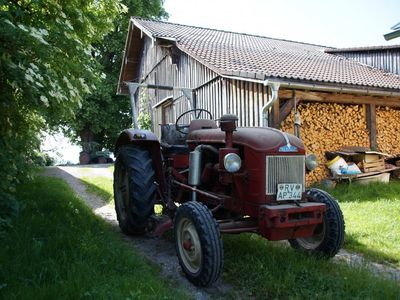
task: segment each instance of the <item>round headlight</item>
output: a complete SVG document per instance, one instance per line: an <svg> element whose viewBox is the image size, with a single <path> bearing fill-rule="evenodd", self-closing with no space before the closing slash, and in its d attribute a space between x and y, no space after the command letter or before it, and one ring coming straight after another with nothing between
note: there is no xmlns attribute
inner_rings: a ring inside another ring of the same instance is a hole
<svg viewBox="0 0 400 300"><path fill-rule="evenodd" d="M230 153L224 156L224 166L227 171L231 173L237 172L241 167L241 158L235 153Z"/></svg>
<svg viewBox="0 0 400 300"><path fill-rule="evenodd" d="M308 154L307 153L305 161L306 167L309 171L311 171L318 167L318 162L317 158L315 154Z"/></svg>

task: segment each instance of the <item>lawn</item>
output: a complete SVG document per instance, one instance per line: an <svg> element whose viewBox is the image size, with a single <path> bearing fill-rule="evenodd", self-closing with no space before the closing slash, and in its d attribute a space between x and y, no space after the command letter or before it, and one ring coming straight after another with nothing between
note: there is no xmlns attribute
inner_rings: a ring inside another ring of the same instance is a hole
<svg viewBox="0 0 400 300"><path fill-rule="evenodd" d="M24 209L11 230L0 238L0 299L76 299L80 298L99 299L183 299L189 298L172 283L161 277L159 267L149 262L132 248L111 226L93 214L61 179L38 177L35 182L18 186L18 199L24 204Z"/></svg>
<svg viewBox="0 0 400 300"><path fill-rule="evenodd" d="M224 235L225 267L223 277L226 281L241 290L247 291L243 298L252 297L264 299L271 298L289 298L298 299L302 298L345 299L353 298L363 299L367 298L376 299L400 299L398 283L375 276L362 267L350 267L345 264L313 258L276 243L269 242L253 234L243 234L239 235ZM359 224L360 231L365 230L363 235L368 235L368 227L364 224L370 219L356 220L351 216L357 212L346 205L354 202L342 202L346 223L346 229L356 241L359 237L353 235L355 227L352 223ZM86 184L91 184L91 189L99 189L98 194L109 193L103 197L107 200L112 194L112 185L97 185L98 178L86 178ZM359 248L361 252L368 253L368 246ZM387 186L380 186L376 192L380 194L379 189L389 190ZM386 237L379 235L375 238L384 241ZM391 234L395 233L397 229L392 227ZM390 256L393 257L394 251L390 248ZM345 195L347 191L341 191L341 196ZM346 239L346 245L352 243Z"/></svg>
<svg viewBox="0 0 400 300"><path fill-rule="evenodd" d="M379 262L389 262L400 268L400 181L393 181L388 184L380 183L374 183L366 186L355 184L340 184L334 189L329 191L339 202L345 218L346 228L345 248L356 252L363 253L366 257Z"/></svg>
<svg viewBox="0 0 400 300"><path fill-rule="evenodd" d="M103 199L106 203L113 203L113 182L111 179L99 176L92 176L90 177L85 175L85 176L81 178L82 181L87 188L88 191L97 195Z"/></svg>
<svg viewBox="0 0 400 300"><path fill-rule="evenodd" d="M331 260L318 259L268 241L254 234L242 234L240 235L223 235L224 245L225 263L223 277L227 282L239 288L247 291L246 297L254 297L258 299L400 299L399 289L400 283L385 279L374 275L362 267L351 267L343 263L338 263Z"/></svg>

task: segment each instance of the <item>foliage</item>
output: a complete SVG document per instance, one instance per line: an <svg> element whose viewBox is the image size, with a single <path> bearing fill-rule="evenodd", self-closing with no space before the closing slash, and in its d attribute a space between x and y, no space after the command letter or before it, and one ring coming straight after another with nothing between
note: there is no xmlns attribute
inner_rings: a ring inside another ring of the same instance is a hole
<svg viewBox="0 0 400 300"><path fill-rule="evenodd" d="M33 164L40 167L51 166L52 166L55 164L55 160L47 153L43 152L35 151L34 152L32 159Z"/></svg>
<svg viewBox="0 0 400 300"><path fill-rule="evenodd" d="M139 127L139 128L149 130L153 129L152 128L152 122L151 120L150 113L139 113L138 119Z"/></svg>
<svg viewBox="0 0 400 300"><path fill-rule="evenodd" d="M169 282L161 277L159 268L151 264L131 246L124 241L114 228L93 214L61 179L38 177L31 183L18 186L17 198L27 205L14 225L14 230L7 232L0 240L0 259L1 263L0 274L0 298L9 299L87 299L176 299L189 298Z"/></svg>
<svg viewBox="0 0 400 300"><path fill-rule="evenodd" d="M150 103L148 97L147 88L143 88L145 89L140 89L140 97L139 95L140 102L138 106L139 107L138 122L139 128L149 130L153 129L152 128L151 110Z"/></svg>
<svg viewBox="0 0 400 300"><path fill-rule="evenodd" d="M122 0L122 3L127 7L127 11L116 18L114 22L114 30L105 36L103 40L94 44L95 52L95 57L100 66L99 68L105 75L101 82L95 85L98 89L85 98L75 120L69 124L71 129L70 134L75 140L79 140L81 131L87 129L94 133L94 139L105 148L113 149L118 135L122 130L131 126L131 111L129 97L116 95L118 79L123 55L128 27L129 16L137 16L160 19L168 16L162 6L164 0Z"/></svg>
<svg viewBox="0 0 400 300"><path fill-rule="evenodd" d="M7 216L1 209L1 218L8 220L9 216L16 213L17 204L12 203L15 186L19 181L28 177L35 153L39 146L39 131L45 127L46 123L50 126L57 126L64 119L72 118L76 109L80 106L84 95L93 91L99 79L97 64L92 55L93 49L91 45L102 37L111 27L114 17L121 9L119 2L112 0L92 0L88 1L72 0L67 1L49 0L0 0L0 176L2 180L0 184L0 206L9 207Z"/></svg>

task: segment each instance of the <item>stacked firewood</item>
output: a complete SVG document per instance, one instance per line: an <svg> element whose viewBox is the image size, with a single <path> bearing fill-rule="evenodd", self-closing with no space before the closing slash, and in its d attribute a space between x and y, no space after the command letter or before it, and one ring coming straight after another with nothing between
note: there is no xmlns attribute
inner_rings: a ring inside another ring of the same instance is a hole
<svg viewBox="0 0 400 300"><path fill-rule="evenodd" d="M362 146L369 147L369 135L366 122L365 114L365 109L363 105L347 105L327 103L301 103L298 106L298 110L301 120L301 125L300 136L306 146L307 152L316 154L320 164L318 168L308 174L306 180L308 184L319 181L330 175L329 171L325 165L326 164L325 151L337 151L344 146ZM282 130L293 134L294 130L294 109L291 113L282 123L281 128Z"/></svg>
<svg viewBox="0 0 400 300"><path fill-rule="evenodd" d="M400 110L387 107L377 107L376 115L377 133L377 139L378 149L382 152L389 154L396 155L400 154Z"/></svg>

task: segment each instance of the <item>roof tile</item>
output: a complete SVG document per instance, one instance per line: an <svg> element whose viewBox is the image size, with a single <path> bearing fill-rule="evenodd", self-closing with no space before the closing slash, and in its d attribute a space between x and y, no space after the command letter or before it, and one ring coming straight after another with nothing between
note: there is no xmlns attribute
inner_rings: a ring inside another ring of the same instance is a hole
<svg viewBox="0 0 400 300"><path fill-rule="evenodd" d="M146 29L156 38L172 38L176 40L176 44L182 51L186 52L222 75L238 74L242 77L260 78L263 73L266 79L270 77L294 80L300 80L318 82L400 90L400 76L385 72L343 57L328 53L330 51L335 49L322 46L259 36L170 23L166 22L147 20L139 18L132 18L134 23Z"/></svg>

